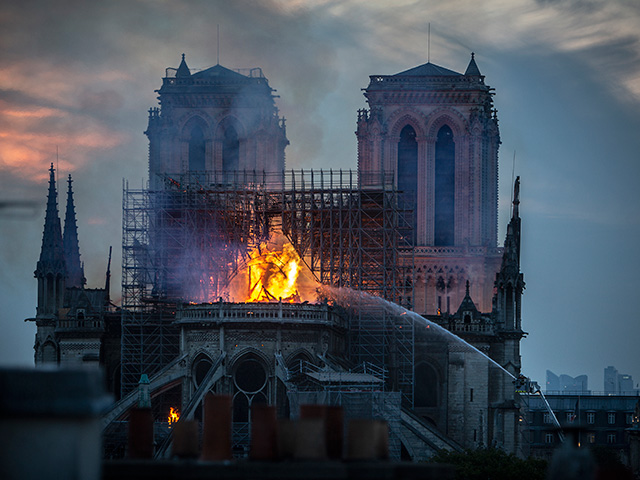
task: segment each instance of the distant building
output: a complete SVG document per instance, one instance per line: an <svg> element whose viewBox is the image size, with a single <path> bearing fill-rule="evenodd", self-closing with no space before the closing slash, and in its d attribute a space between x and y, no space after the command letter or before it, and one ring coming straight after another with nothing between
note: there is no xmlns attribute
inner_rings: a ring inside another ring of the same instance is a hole
<svg viewBox="0 0 640 480"><path fill-rule="evenodd" d="M604 369L604 392L607 394L614 394L618 392L618 372L616 368L612 366L610 366Z"/></svg>
<svg viewBox="0 0 640 480"><path fill-rule="evenodd" d="M582 427L578 439L580 446L604 446L616 450L622 461L628 465L630 461L628 430L634 426L634 413L639 404L640 396L602 395L552 394L545 397L558 420L563 427ZM531 456L550 459L560 440L552 416L541 397L531 395L528 400L528 409L526 413L527 431Z"/></svg>
<svg viewBox="0 0 640 480"><path fill-rule="evenodd" d="M588 387L588 375L581 375L574 377L565 374L557 375L548 369L546 372L546 392L561 393L567 393L571 392L580 393L585 393L589 392Z"/></svg>
<svg viewBox="0 0 640 480"><path fill-rule="evenodd" d="M628 374L620 374L614 366L610 366L604 369L604 390L605 394L624 395L637 395L639 390L635 388L632 376Z"/></svg>

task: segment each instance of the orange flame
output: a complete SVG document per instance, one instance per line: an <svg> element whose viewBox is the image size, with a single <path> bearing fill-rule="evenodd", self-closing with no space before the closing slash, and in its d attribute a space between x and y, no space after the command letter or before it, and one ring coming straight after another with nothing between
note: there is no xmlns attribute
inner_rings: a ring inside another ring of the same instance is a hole
<svg viewBox="0 0 640 480"><path fill-rule="evenodd" d="M279 249L268 249L267 245L263 244L250 253L250 259L247 263L249 274L249 289L246 302L265 302L282 300L291 303L300 301L297 284L301 261L291 243L286 243Z"/></svg>
<svg viewBox="0 0 640 480"><path fill-rule="evenodd" d="M178 421L180 416L178 411L172 407L170 407L170 412L168 418L169 428L171 428L171 425L177 422Z"/></svg>

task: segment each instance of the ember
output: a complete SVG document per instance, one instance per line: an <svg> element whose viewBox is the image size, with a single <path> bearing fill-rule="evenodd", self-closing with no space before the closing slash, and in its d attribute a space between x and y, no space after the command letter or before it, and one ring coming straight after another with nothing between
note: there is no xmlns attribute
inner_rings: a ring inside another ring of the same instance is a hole
<svg viewBox="0 0 640 480"><path fill-rule="evenodd" d="M171 406L168 418L169 428L171 428L171 425L175 423L179 420L179 412Z"/></svg>

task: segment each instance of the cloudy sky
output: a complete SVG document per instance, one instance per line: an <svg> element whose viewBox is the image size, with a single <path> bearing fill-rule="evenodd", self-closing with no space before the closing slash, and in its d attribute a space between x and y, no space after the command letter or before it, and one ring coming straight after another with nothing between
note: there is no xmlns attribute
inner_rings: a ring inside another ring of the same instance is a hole
<svg viewBox="0 0 640 480"><path fill-rule="evenodd" d="M0 364L32 364L35 326L22 320L35 315L36 285L33 273L40 249L49 162L58 164L60 179L73 174L81 251L89 286L103 285L109 245L114 245L114 297L119 298L122 179L137 187L147 180L147 141L144 135L148 108L156 105L156 94L166 67L177 67L183 52L191 68L204 68L216 64L216 25L220 26L220 64L230 68L261 67L280 97L277 103L288 124L287 168L356 168L355 110L366 106L361 91L371 74L392 74L427 62L428 23L431 27L431 62L463 72L472 50L488 84L495 88L502 140L500 159L500 237L504 238L514 154L516 175L522 178L523 266L527 287L524 298L523 327L530 334L522 342L523 372L543 384L546 370L573 375L588 374L590 389L603 390L603 369L610 364L640 381L640 313L634 303L640 292L639 254L640 236L640 3L635 0L393 0L325 0L205 1L113 0L106 2L26 0L0 3L0 321ZM15 204L22 201L35 202L33 207Z"/></svg>

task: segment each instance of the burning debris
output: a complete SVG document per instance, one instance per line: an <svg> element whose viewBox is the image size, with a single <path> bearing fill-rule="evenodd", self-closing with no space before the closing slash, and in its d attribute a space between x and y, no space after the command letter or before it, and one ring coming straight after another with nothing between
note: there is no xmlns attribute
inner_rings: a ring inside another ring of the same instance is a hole
<svg viewBox="0 0 640 480"><path fill-rule="evenodd" d="M169 429L173 424L177 423L180 417L178 410L174 409L174 407L171 407L169 412L168 419Z"/></svg>
<svg viewBox="0 0 640 480"><path fill-rule="evenodd" d="M250 251L247 258L230 285L229 296L233 301L248 302L275 302L298 303L306 301L315 301L317 296L316 291L318 284L290 242L282 235L277 235L267 242L263 242Z"/></svg>
<svg viewBox="0 0 640 480"><path fill-rule="evenodd" d="M300 302L300 297L297 287L297 281L300 270L301 259L291 244L287 242L277 249L270 249L267 244L263 244L250 253L250 259L247 263L249 278L249 288L247 302L261 302L280 301L292 303Z"/></svg>

